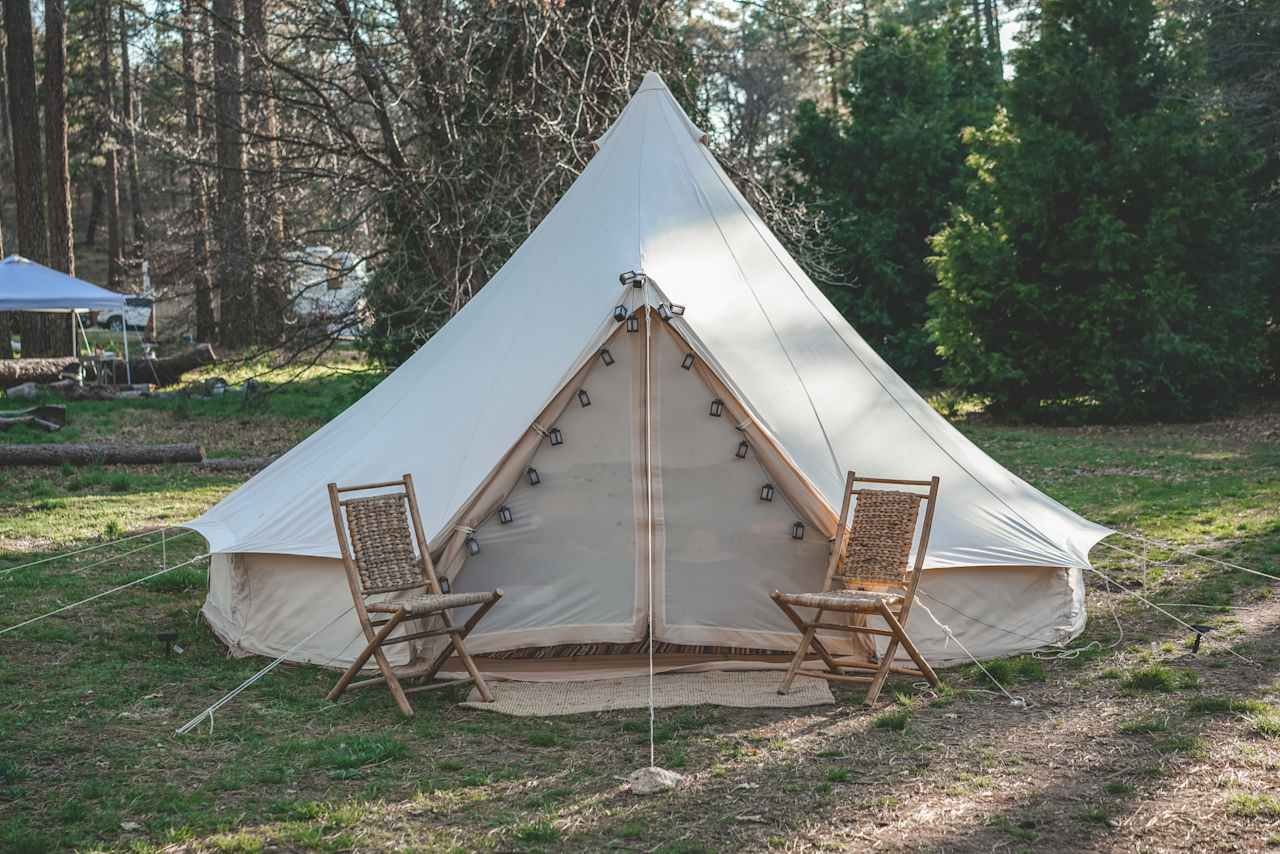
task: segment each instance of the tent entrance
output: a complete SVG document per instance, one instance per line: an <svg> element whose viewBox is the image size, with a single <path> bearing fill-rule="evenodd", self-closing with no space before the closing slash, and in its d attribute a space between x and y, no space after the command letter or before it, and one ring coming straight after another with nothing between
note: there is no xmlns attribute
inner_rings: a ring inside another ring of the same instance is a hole
<svg viewBox="0 0 1280 854"><path fill-rule="evenodd" d="M635 332L624 322L610 332L599 350L565 386L482 488L445 546L441 564L458 591L504 588L507 606L493 611L469 641L473 651L507 656L626 655L648 650L649 546L652 531L653 615L655 653L750 655L793 648L795 630L767 597L772 589L819 589L829 553L830 513L680 333L646 308L638 311Z"/></svg>

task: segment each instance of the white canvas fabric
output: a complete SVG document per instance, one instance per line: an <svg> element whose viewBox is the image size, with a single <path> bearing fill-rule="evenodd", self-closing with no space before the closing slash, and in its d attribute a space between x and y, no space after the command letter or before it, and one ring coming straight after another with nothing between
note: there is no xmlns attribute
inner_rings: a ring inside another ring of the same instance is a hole
<svg viewBox="0 0 1280 854"><path fill-rule="evenodd" d="M571 400L559 417L565 446L538 445L530 463L568 489L538 489L519 479L507 500L520 522L472 521L482 551L456 571L459 590L503 586L508 593L472 637L475 651L531 644L617 642L643 637L648 597L646 486L655 494L655 637L672 642L790 648L795 638L766 595L774 586L800 591L820 583L846 471L872 476L942 479L923 588L947 604L921 599L978 654L1004 654L1070 638L1085 624L1080 577L1091 547L1110 531L1084 519L1001 467L943 419L877 356L809 280L735 188L660 78L651 73L599 145L599 151L554 209L480 293L409 360L352 407L190 524L219 555L246 555L239 588L221 579L205 610L221 635L242 650L278 654L293 621L312 626L347 595L325 491L327 481L361 484L412 472L432 549L445 548L460 517L548 406L576 376L593 400L590 408ZM621 331L610 314L621 303L629 311L666 302L683 304L686 314L651 331L648 380L638 371L640 334ZM910 616L927 655L943 660L959 655L921 611ZM280 583L273 555L314 569L306 583ZM337 629L297 657L317 661L347 641ZM744 422L709 418L710 382ZM767 508L756 496L768 466L786 487ZM732 457L742 434L770 453L757 460ZM622 287L618 275L641 269L653 280L644 290ZM611 368L589 364L607 341L617 361ZM646 422L652 426L653 466L646 470L642 442ZM790 539L797 518L810 525L806 540ZM679 366L687 351L700 361L694 372Z"/></svg>
<svg viewBox="0 0 1280 854"><path fill-rule="evenodd" d="M16 255L11 255L0 262L0 311L34 311L105 310L121 308L125 305L126 297Z"/></svg>

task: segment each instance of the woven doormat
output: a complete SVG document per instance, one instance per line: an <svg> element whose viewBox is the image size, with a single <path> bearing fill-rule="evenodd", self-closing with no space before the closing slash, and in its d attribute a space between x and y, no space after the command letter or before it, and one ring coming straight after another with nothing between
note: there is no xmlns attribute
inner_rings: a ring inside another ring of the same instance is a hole
<svg viewBox="0 0 1280 854"><path fill-rule="evenodd" d="M654 705L661 708L707 704L741 708L795 708L835 703L825 679L797 678L786 696L776 693L784 673L774 670L661 674L654 678ZM484 703L474 688L462 706L516 716L552 716L649 707L649 680L647 676L632 677L579 682L529 682L489 680L488 684L495 702Z"/></svg>

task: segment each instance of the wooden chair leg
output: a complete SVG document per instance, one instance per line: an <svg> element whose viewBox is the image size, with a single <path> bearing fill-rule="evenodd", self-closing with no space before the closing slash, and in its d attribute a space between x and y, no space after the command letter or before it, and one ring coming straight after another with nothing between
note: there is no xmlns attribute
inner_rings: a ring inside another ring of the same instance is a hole
<svg viewBox="0 0 1280 854"><path fill-rule="evenodd" d="M868 691L865 701L866 705L873 706L877 700L888 675L897 650L898 637L891 638Z"/></svg>
<svg viewBox="0 0 1280 854"><path fill-rule="evenodd" d="M401 711L407 717L414 717L414 711L387 657L379 647L375 650L374 655L379 667L385 678L389 689Z"/></svg>
<svg viewBox="0 0 1280 854"><path fill-rule="evenodd" d="M834 657L815 633L811 641L811 645L831 670L838 674L842 672ZM789 604L774 596L775 602L778 606L802 634L806 632L809 626ZM823 612L819 611L815 617L814 622L820 622Z"/></svg>
<svg viewBox="0 0 1280 854"><path fill-rule="evenodd" d="M451 652L456 652L463 661L484 702L493 702L486 682L470 655L466 651L461 642L474 628L498 600L499 596L482 605L455 634L450 632L450 642L435 658L423 677L427 682L432 679L450 656ZM446 612L440 612L440 616L446 627L453 628L452 620Z"/></svg>
<svg viewBox="0 0 1280 854"><path fill-rule="evenodd" d="M379 631L371 636L366 632L368 643L364 650L360 653L327 696L328 700L335 701L344 693L348 686L398 624L400 621L398 613L393 615L386 624L380 627Z"/></svg>
<svg viewBox="0 0 1280 854"><path fill-rule="evenodd" d="M800 644L781 685L778 690L778 694L787 694L795 678L802 666L805 657L816 632L816 627L808 626L804 631Z"/></svg>
<svg viewBox="0 0 1280 854"><path fill-rule="evenodd" d="M940 681L934 671L909 637L899 619L882 603L880 607L881 615L885 622L900 640L903 646L931 686L935 688L939 687Z"/></svg>

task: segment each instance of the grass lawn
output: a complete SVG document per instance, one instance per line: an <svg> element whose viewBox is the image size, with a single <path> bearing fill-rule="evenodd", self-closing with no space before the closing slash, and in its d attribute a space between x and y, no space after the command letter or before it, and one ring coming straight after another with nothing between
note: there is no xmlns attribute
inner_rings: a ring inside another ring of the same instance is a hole
<svg viewBox="0 0 1280 854"><path fill-rule="evenodd" d="M1076 657L996 661L991 670L1031 703L1026 710L1011 707L974 668L948 670L946 691L928 693L897 679L877 710L860 706L861 693L836 687L837 706L803 710L677 709L658 712L658 763L690 777L679 792L641 800L620 790L621 777L648 763L646 711L529 721L457 708L461 689L416 695L417 718L403 720L386 692L358 692L336 706L322 699L335 674L313 667L283 667L250 689L191 736L175 737L173 730L263 665L260 659L230 659L197 617L207 579L202 562L0 638L0 851L120 850L287 851L449 850L820 851L888 847L954 851L1124 849L1243 850L1280 844L1280 597L1267 579L1152 550L1147 565L1100 546L1094 562L1130 589L1214 630L1198 655L1189 654L1190 633L1089 577L1090 623ZM1019 429L972 421L960 427L1003 464L1099 523L1140 530L1280 575L1280 410L1273 408L1208 424L1130 428ZM162 563L155 537L11 573L4 567L191 518L246 477L185 466L12 469L0 473L0 628L156 570ZM272 392L258 397L71 404L69 428L54 436L14 430L0 441L200 441L211 456L266 456L284 450L351 403L376 380L346 354L294 377L266 376ZM164 542L169 563L202 553L202 540L190 534ZM184 651L176 655L155 639L158 631L176 631Z"/></svg>

